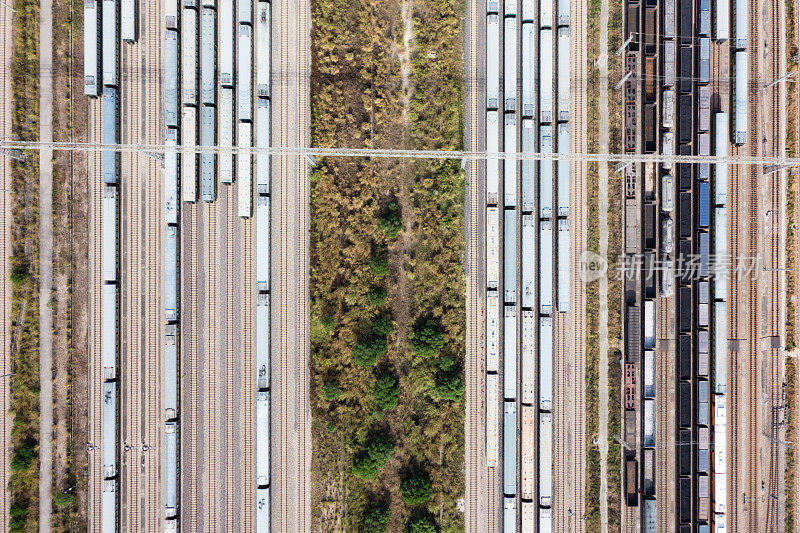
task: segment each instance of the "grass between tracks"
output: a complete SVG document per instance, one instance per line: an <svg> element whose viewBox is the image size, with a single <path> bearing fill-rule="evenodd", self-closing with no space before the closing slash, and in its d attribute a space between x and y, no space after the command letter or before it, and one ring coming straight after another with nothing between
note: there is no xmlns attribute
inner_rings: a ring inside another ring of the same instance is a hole
<svg viewBox="0 0 800 533"><path fill-rule="evenodd" d="M11 499L10 531L37 531L38 524L39 363L38 356L39 298L38 202L39 166L37 152L28 152L24 161L14 160L12 164L11 278L12 292L12 306L10 342L13 367L11 409L13 424L11 439L11 475L8 488ZM14 2L12 69L13 111L12 126L16 139L38 140L38 111L39 105L38 54L39 4L28 0L18 0Z"/></svg>
<svg viewBox="0 0 800 533"><path fill-rule="evenodd" d="M463 531L463 516L456 503L464 494L464 441L463 366L465 347L464 205L465 179L457 161L413 161L325 158L311 174L311 307L313 444L312 485L312 527L315 531L352 530L375 531ZM318 0L313 3L312 139L315 145L326 146L460 149L462 145L463 81L461 17L465 8L460 0L415 0L406 20L412 21L410 53L404 46L404 21L399 2L388 0Z"/></svg>
<svg viewBox="0 0 800 533"><path fill-rule="evenodd" d="M608 253L609 271L608 288L609 398L607 482L608 529L612 531L620 530L621 502L621 449L617 438L621 433L621 399L619 394L621 379L619 340L621 336L620 322L621 288L614 267L620 257L622 232L621 203L622 188L619 174L610 171L608 189ZM586 531L601 531L600 508L600 455L597 443L599 428L599 283L587 284L587 358L586 362L587 410L587 460ZM590 52L588 59L588 130L589 152L599 151L599 100L601 81L598 70L594 63L595 59ZM589 163L587 180L589 211L588 248L599 254L599 180L597 163ZM610 2L608 32L609 80L620 79L622 62L613 53L621 44L622 22L622 3ZM618 93L611 91L609 95L609 148L612 153L621 150L621 104ZM601 0L591 0L589 7L588 30L589 50L599 50Z"/></svg>

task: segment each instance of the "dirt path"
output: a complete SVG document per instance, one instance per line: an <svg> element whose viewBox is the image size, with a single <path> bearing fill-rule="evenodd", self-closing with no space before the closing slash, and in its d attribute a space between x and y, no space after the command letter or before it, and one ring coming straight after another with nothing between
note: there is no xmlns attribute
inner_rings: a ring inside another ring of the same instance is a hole
<svg viewBox="0 0 800 533"><path fill-rule="evenodd" d="M600 411L598 444L600 453L600 520L602 533L608 533L608 473L607 469L609 408L608 359L609 344L608 339L608 276L602 276L599 281L600 310L598 339L599 349L599 397ZM599 153L607 153L609 149L608 78L608 38L609 4L608 0L602 0L600 15L600 35L598 64L600 75L600 83L599 108L600 112L599 127ZM599 234L599 255L607 260L609 234L608 227L608 164L600 161L598 170L599 184L598 202Z"/></svg>
<svg viewBox="0 0 800 533"><path fill-rule="evenodd" d="M39 523L40 531L50 532L52 504L51 500L52 464L53 391L52 386L52 312L50 305L52 282L52 149L42 149L40 153L40 225L39 229L40 253L40 294L39 298L40 314L39 330L40 340L40 432ZM52 122L53 97L52 92L52 0L42 0L40 11L40 140L45 143L52 142L53 133Z"/></svg>

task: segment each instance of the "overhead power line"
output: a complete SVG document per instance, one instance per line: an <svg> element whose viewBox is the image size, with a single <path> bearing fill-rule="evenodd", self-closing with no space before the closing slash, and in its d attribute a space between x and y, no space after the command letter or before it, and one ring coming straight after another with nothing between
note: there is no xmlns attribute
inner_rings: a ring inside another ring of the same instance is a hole
<svg viewBox="0 0 800 533"><path fill-rule="evenodd" d="M563 160L576 161L633 163L637 162L652 163L715 163L733 165L777 165L783 167L800 166L800 158L793 157L736 155L720 156L710 156L665 154L572 153L457 151L443 150L414 150L367 148L287 147L215 146L167 146L163 144L111 144L68 142L50 142L5 140L0 142L0 150L38 150L47 149L67 151L94 152L110 151L124 153L138 153L161 154L169 153L188 154L204 153L262 154L277 156L332 157L388 158L440 159L479 160L559 161Z"/></svg>

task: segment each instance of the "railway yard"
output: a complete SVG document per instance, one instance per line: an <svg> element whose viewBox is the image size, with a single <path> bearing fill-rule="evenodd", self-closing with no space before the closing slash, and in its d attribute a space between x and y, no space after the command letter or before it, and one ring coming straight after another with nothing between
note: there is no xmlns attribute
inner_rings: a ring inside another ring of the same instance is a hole
<svg viewBox="0 0 800 533"><path fill-rule="evenodd" d="M312 519L310 374L309 299L310 170L314 156L279 150L311 147L311 2L307 0L84 0L83 5L83 95L88 99L89 271L88 522L90 531L312 531ZM623 79L608 81L622 111L621 150L635 161L617 164L623 210L607 218L623 227L621 265L606 265L621 282L622 338L620 366L620 418L621 470L621 519L623 531L785 531L787 520L787 407L785 399L787 227L787 165L728 164L726 157L785 157L787 149L787 65L786 4L777 0L623 0L621 25L624 44L613 59L622 65ZM466 304L464 522L466 531L586 531L587 479L586 391L588 327L583 255L588 249L588 192L589 71L597 51L587 50L590 4L585 0L466 0L464 23L465 98L464 151L488 153L486 159L465 159ZM8 295L0 351L0 404L8 405L12 367ZM10 12L0 9L5 71L10 67ZM9 97L0 118L5 140L11 138ZM12 186L9 156L0 165L4 191ZM11 232L7 201L0 208L3 236ZM0 442L10 439L12 419L3 415ZM8 490L0 503L0 526L7 527ZM4 236L0 264L8 274L10 250ZM3 453L0 476L8 483L10 456ZM161 147L156 151L117 149L113 145ZM688 162L683 156L719 157L719 161ZM0 290L11 291L6 274Z"/></svg>

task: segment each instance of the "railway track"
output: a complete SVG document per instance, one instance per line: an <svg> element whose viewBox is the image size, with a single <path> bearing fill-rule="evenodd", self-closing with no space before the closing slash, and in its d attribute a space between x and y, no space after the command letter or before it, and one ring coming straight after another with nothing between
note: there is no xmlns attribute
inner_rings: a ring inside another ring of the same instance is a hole
<svg viewBox="0 0 800 533"><path fill-rule="evenodd" d="M485 468L484 453L481 453L481 437L485 435L485 427L481 422L484 403L483 377L484 373L483 327L481 279L479 265L483 264L478 235L481 219L479 207L485 203L479 189L480 177L480 167L477 161L471 161L468 166L469 176L467 183L475 185L469 187L467 233L467 262L470 267L467 273L467 325L466 378L467 382L466 427L467 442L465 449L466 461L466 511L465 527L471 533L477 533L483 530L480 510L483 491L480 490L480 471ZM469 115L469 132L467 141L471 150L480 149L478 124L480 120L478 73L479 21L477 0L468 1L469 33L469 86L467 94Z"/></svg>
<svg viewBox="0 0 800 533"><path fill-rule="evenodd" d="M587 247L588 214L585 209L587 162L575 162L571 166L571 228L571 255L572 299L571 311L573 328L572 337L573 368L572 373L573 406L572 417L573 430L572 439L573 477L572 484L574 496L570 531L584 531L586 451L585 418L585 293L583 280L577 275L580 255ZM586 40L587 0L577 0L570 3L572 12L570 16L573 25L571 31L571 45L574 57L572 79L578 81L578 90L573 90L571 97L573 134L571 138L571 150L583 153L586 148L586 123L587 103Z"/></svg>
<svg viewBox="0 0 800 533"><path fill-rule="evenodd" d="M567 437L568 433L567 424L568 417L567 385L568 379L554 381L553 385L555 389L555 398L553 404L554 421L553 438L554 447L553 452L553 466L555 474L553 481L556 519L554 521L556 531L565 532L569 531L569 513L571 513L573 494L568 493L567 488L572 486L569 482L571 476L567 473L566 465ZM566 359L569 351L566 344L565 316L557 311L553 305L553 319L556 332L555 360L554 364L555 376L567 376L567 364Z"/></svg>
<svg viewBox="0 0 800 533"><path fill-rule="evenodd" d="M671 430L675 425L670 416L670 396L669 391L674 389L674 381L670 376L670 362L669 354L674 353L671 324L673 299L662 296L658 298L658 315L657 319L658 331L657 341L660 352L656 365L656 442L660 444L656 453L658 454L674 448L669 445ZM656 468L655 478L656 500L664 502L657 511L658 531L670 531L670 513L665 511L671 506L666 504L669 492L667 489L670 472L668 459L657 455L655 460Z"/></svg>
<svg viewBox="0 0 800 533"><path fill-rule="evenodd" d="M90 306L91 310L89 339L100 339L89 344L89 408L91 424L89 440L95 448L89 454L89 507L90 511L89 530L99 532L102 526L102 487L103 481L101 445L102 439L102 402L100 401L102 388L102 299L101 278L96 269L92 269L90 274L91 286ZM102 204L103 192L101 156L100 152L90 152L88 168L91 172L89 178L91 201L90 220L95 222L91 225L90 238L90 247L93 264L102 264ZM93 142L99 140L102 130L102 104L100 98L89 102L89 122L92 126L88 136Z"/></svg>
<svg viewBox="0 0 800 533"><path fill-rule="evenodd" d="M253 244L252 219L243 219L242 224L242 268L241 285L245 288L242 292L242 368L240 385L242 393L241 412L240 420L241 428L255 428L255 419L253 409L255 393L253 374L254 365L253 356L254 349L253 334L253 309L254 303L253 298L255 283L253 272ZM253 503L253 488L255 481L253 474L253 467L255 463L254 448L254 436L252 431L245 431L241 439L243 468L240 486L241 490L241 502L242 516L246 518L240 526L243 533L252 533L254 529L254 521L255 511Z"/></svg>
<svg viewBox="0 0 800 533"><path fill-rule="evenodd" d="M163 266L162 251L164 236L163 196L162 192L163 172L158 161L151 157L146 160L147 182L145 207L147 215L147 224L143 233L146 238L146 295L146 331L147 347L142 366L146 407L143 418L144 432L143 438L145 454L144 459L147 488L145 514L147 531L156 531L164 527L163 520L164 511L162 483L163 425L164 418L161 407L161 395L163 383L161 370L163 358L164 320L161 311L161 282ZM151 103L144 107L146 115L146 136L152 144L163 143L163 107L162 44L165 31L161 0L140 4L146 11L146 64L147 76L145 80L146 101Z"/></svg>
<svg viewBox="0 0 800 533"><path fill-rule="evenodd" d="M226 385L225 396L225 444L224 448L225 462L225 495L226 503L225 522L227 531L233 531L240 518L234 513L238 503L234 497L237 479L236 460L240 458L236 452L236 441L233 421L237 419L238 403L233 393L238 389L235 370L239 365L238 357L241 352L236 344L235 319L241 316L234 296L240 294L241 283L237 284L233 273L236 262L236 229L237 221L235 196L232 186L226 186L224 191L226 215L226 237L225 248L227 268L225 272L226 287L225 304L225 381Z"/></svg>
<svg viewBox="0 0 800 533"><path fill-rule="evenodd" d="M0 230L3 234L0 238L0 271L4 277L0 285L0 296L2 300L0 314L2 325L0 329L0 374L4 375L12 372L10 327L11 307L11 288L8 281L10 277L10 243L8 239L10 233L11 209L10 194L4 194L0 203ZM3 81L0 97L0 133L5 138L10 138L12 109L11 95L11 75L9 67L11 56L12 38L11 11L4 8L0 13L0 72ZM9 479L9 444L12 421L9 415L11 391L10 380L4 379L0 385L0 408L3 414L0 420L0 461L0 486L7 487ZM12 188L11 174L11 163L9 158L4 158L0 165L0 186L5 192ZM10 493L6 490L0 498L0 529L7 530L10 504ZM98 489L93 480L90 492ZM92 383L101 376L99 374L91 378ZM96 393L89 398L100 397ZM95 436L89 436L93 441Z"/></svg>
<svg viewBox="0 0 800 533"><path fill-rule="evenodd" d="M198 413L200 372L198 364L199 351L198 346L198 268L197 270L199 225L198 218L198 207L196 203L184 204L183 209L189 211L188 247L185 240L181 244L182 248L187 247L186 253L182 255L188 259L188 276L181 278L187 280L182 286L188 288L188 352L184 358L181 367L188 369L188 393L183 395L185 401L181 405L182 421L181 434L184 445L189 440L188 453L189 457L187 468L182 470L188 479L183 479L186 490L181 491L184 496L180 499L185 502L181 516L184 527L189 531L198 531L199 479L198 469L199 439L196 433L199 423ZM181 322L186 325L186 314ZM182 268L182 274L187 271ZM191 439L186 438L191 435Z"/></svg>
<svg viewBox="0 0 800 533"><path fill-rule="evenodd" d="M141 351L142 345L140 319L141 313L139 268L141 263L140 246L141 229L140 222L140 196L141 189L140 154L133 153L127 156L128 179L129 187L121 186L121 192L126 201L127 231L123 229L122 249L127 245L127 260L123 267L127 280L126 292L127 298L126 314L127 318L127 350L122 381L125 390L124 413L122 413L127 431L121 443L125 458L122 462L123 468L121 472L126 489L124 503L120 508L122 529L130 531L141 531L140 516L141 511L140 496L141 410ZM130 142L141 142L140 122L141 112L141 45L137 43L123 46L123 98L125 111L123 115Z"/></svg>
<svg viewBox="0 0 800 533"><path fill-rule="evenodd" d="M289 170L286 156L282 154L279 158L279 211L278 222L280 229L280 268L277 305L279 309L280 332L278 346L279 373L277 377L279 406L276 414L282 419L288 415L288 384L286 379L289 368L287 349L290 344L288 328L287 303L289 298L287 256L289 241L287 226L287 217L289 208L287 175ZM288 132L288 76L290 60L289 53L289 1L283 0L280 5L281 36L279 70L281 79L279 83L279 115L280 119L278 141L281 146L289 145ZM289 446L288 429L286 424L281 424L280 429L278 486L280 490L277 503L280 510L278 525L278 531L289 532L289 507L290 497L288 473L289 457Z"/></svg>
<svg viewBox="0 0 800 533"><path fill-rule="evenodd" d="M728 477L727 504L728 516L732 518L733 525L737 524L739 519L738 510L741 490L739 476L739 463L738 454L740 438L739 425L739 345L738 340L736 348L728 351L728 387L726 396L728 424L728 462L727 467ZM728 301L737 303L728 307L728 319L729 337L736 338L740 336L739 299L740 289L736 262L740 261L741 249L739 238L739 216L741 188L741 170L739 166L734 165L729 167L729 188L728 203L731 215L728 220L729 254L732 259L728 274ZM738 154L739 148L733 147L734 154Z"/></svg>
<svg viewBox="0 0 800 533"><path fill-rule="evenodd" d="M207 405L205 410L207 423L205 455L207 459L203 482L208 494L204 507L204 521L206 531L215 532L218 527L218 502L219 494L213 488L219 486L218 467L218 417L220 412L218 404L218 377L217 322L218 316L217 307L218 289L217 272L219 267L217 257L217 202L203 204L206 214L205 226L206 264L206 322L207 342L206 355Z"/></svg>
<svg viewBox="0 0 800 533"><path fill-rule="evenodd" d="M759 459L761 406L759 371L760 334L759 325L759 272L748 274L746 282L748 303L747 332L748 343L747 376L747 389L750 414L747 418L748 434L746 481L747 501L745 505L750 531L759 526L760 488L759 482L761 465ZM750 165L746 173L748 195L747 208L747 240L749 257L756 257L760 256L758 204L759 178L763 171L760 166ZM761 55L760 50L761 34L759 27L761 2L751 2L750 6L749 29L749 80L760 80ZM761 129L758 122L762 111L762 90L758 83L755 88L751 86L750 95L748 144L751 155L758 155L761 135Z"/></svg>
<svg viewBox="0 0 800 533"><path fill-rule="evenodd" d="M780 516L781 478L780 422L779 417L782 404L781 391L782 380L781 351L782 342L771 344L769 352L770 408L769 418L771 426L765 433L769 430L769 477L766 496L767 510L767 526L769 531L779 531L782 520ZM782 208L782 194L785 172L780 171L767 176L772 218L766 221L768 233L766 237L769 257L769 300L768 335L773 339L781 339L781 310L785 308L785 302L782 297L781 284L781 265ZM769 32L770 68L770 79L777 79L781 76L782 34L783 21L781 3L775 0L770 0L770 7L773 31ZM776 118L769 121L772 154L783 154L782 130L783 104L785 100L783 96L784 84L779 84L768 90L766 97L770 99L770 117Z"/></svg>

